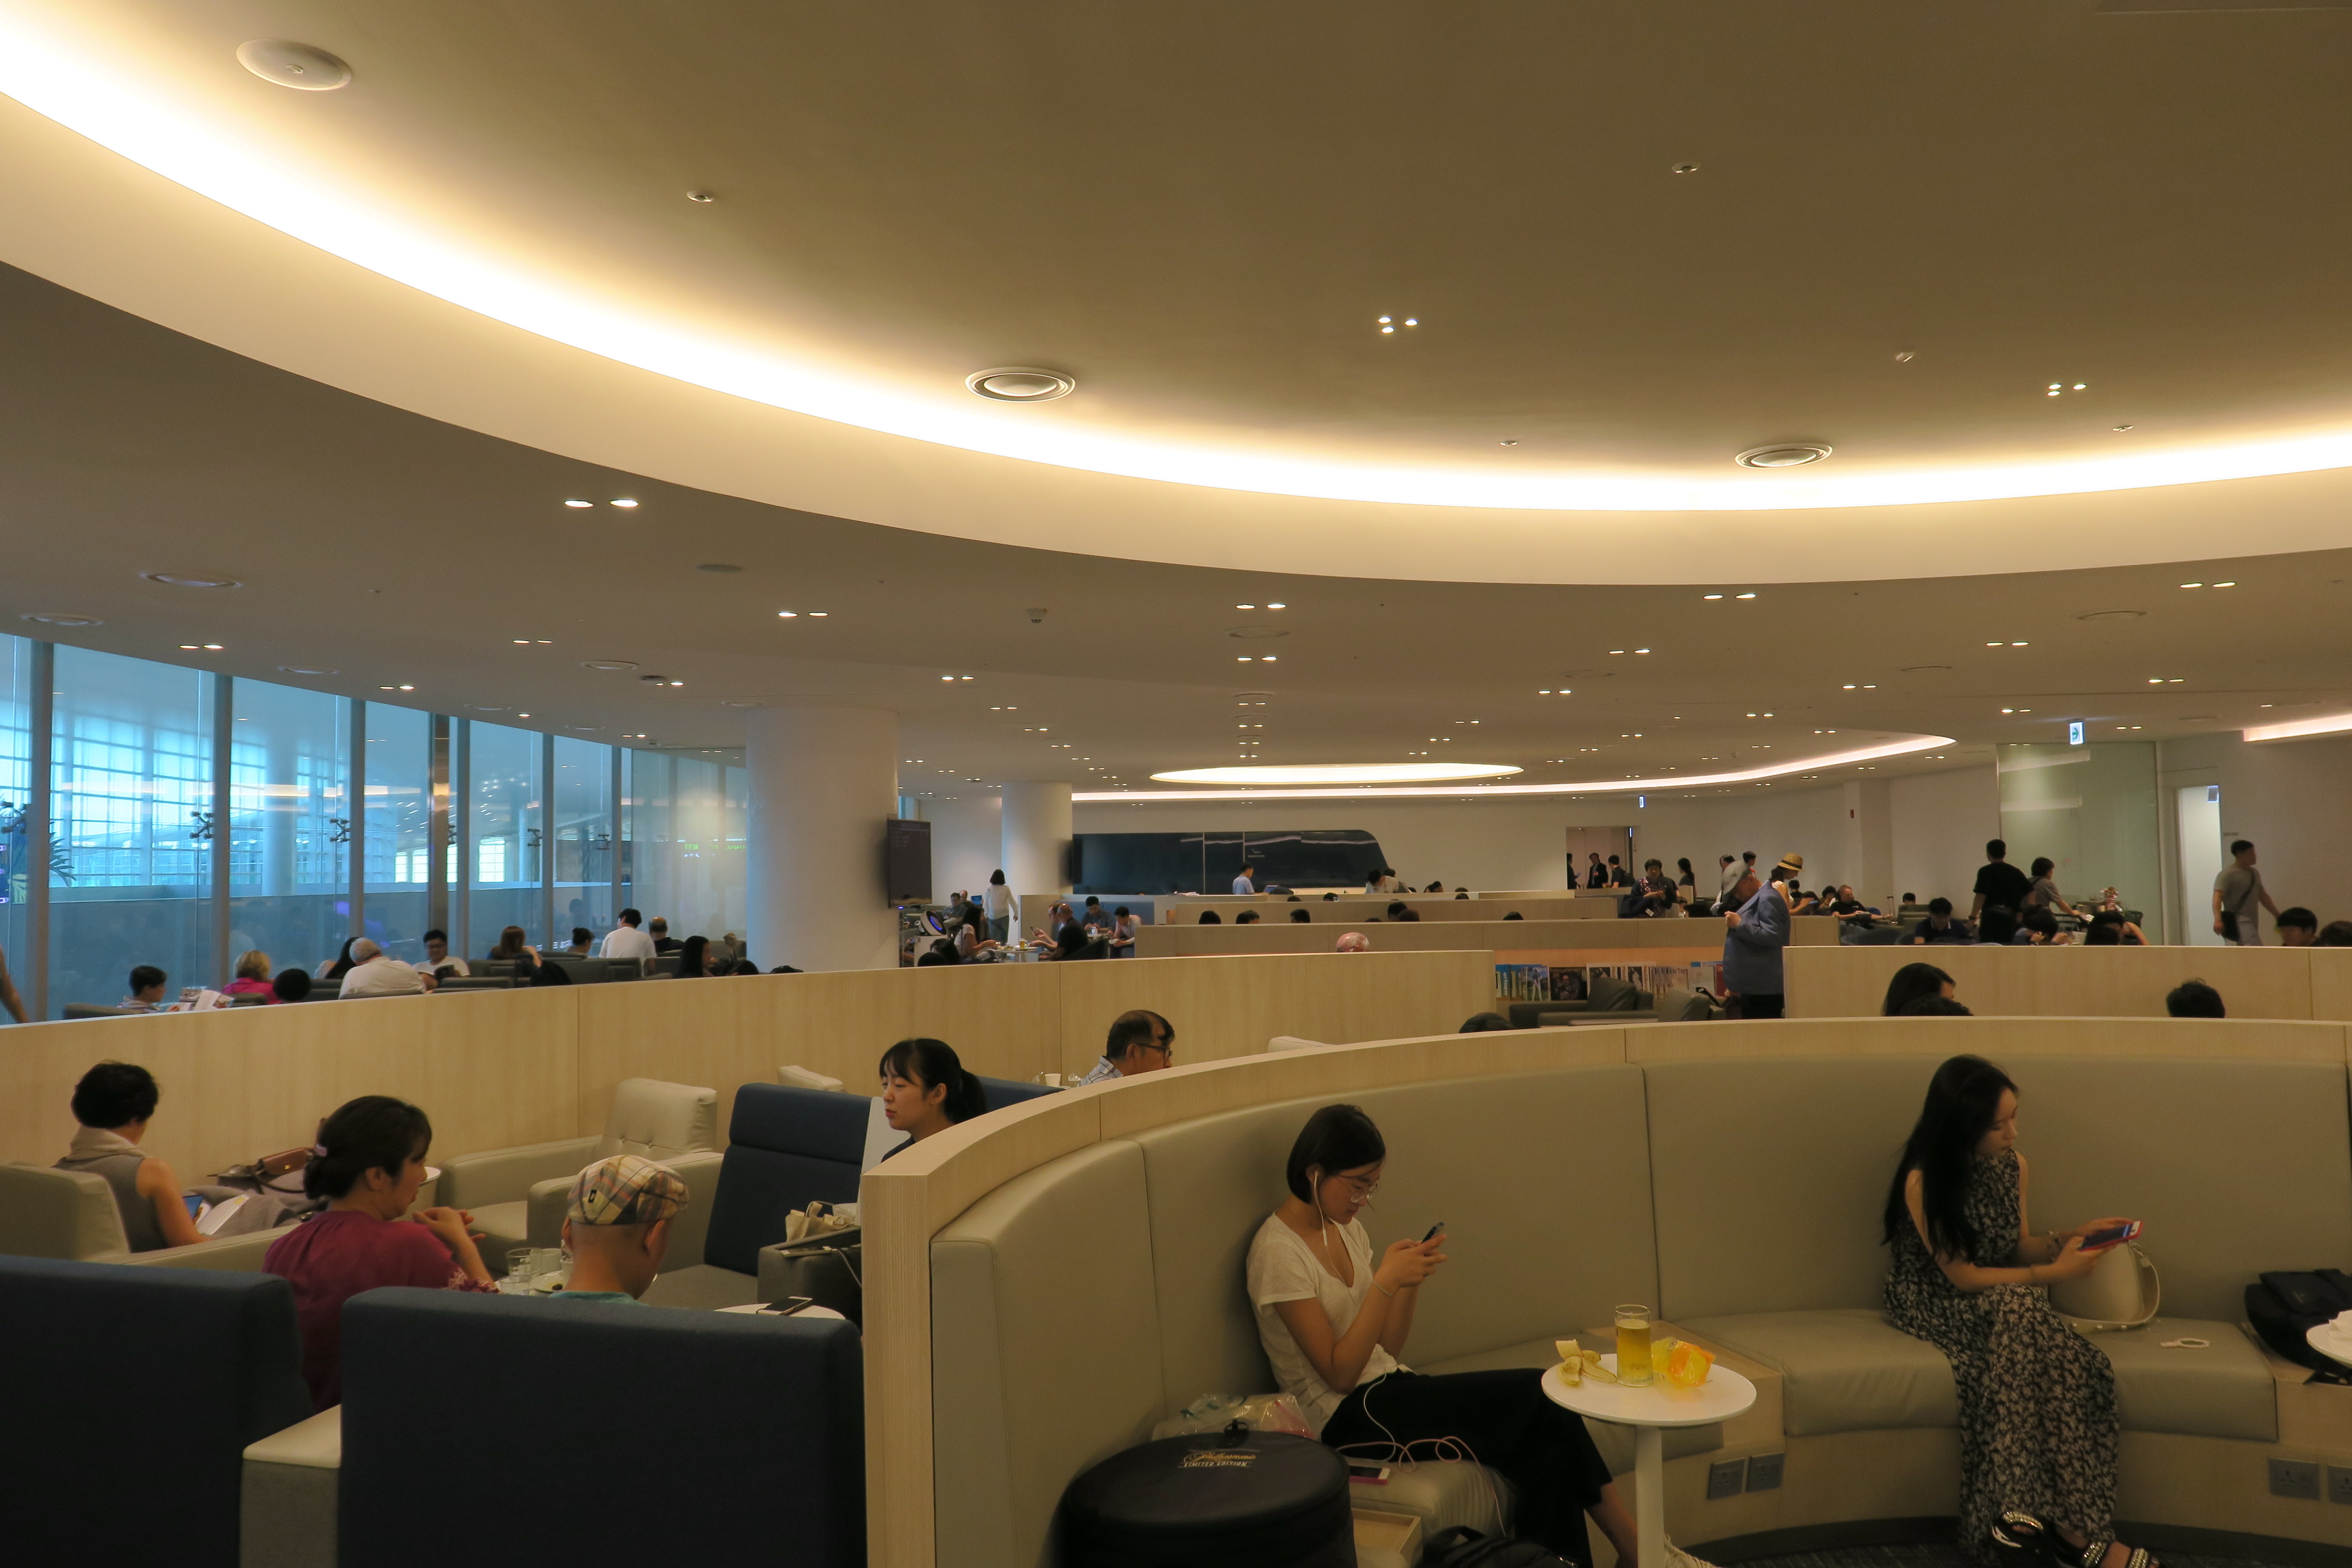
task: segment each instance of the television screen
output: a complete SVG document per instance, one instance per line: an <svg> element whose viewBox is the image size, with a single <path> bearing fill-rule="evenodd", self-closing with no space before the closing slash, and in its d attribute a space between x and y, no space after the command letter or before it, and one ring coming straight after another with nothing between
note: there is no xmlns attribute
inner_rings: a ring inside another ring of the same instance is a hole
<svg viewBox="0 0 2352 1568"><path fill-rule="evenodd" d="M885 854L886 891L891 903L928 902L931 898L931 856L930 824L925 821L895 819L887 823Z"/></svg>

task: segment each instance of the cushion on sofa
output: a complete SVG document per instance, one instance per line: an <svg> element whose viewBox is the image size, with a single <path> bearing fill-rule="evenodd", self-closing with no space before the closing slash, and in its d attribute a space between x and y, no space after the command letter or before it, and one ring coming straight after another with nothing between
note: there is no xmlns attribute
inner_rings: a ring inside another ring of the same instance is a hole
<svg viewBox="0 0 2352 1568"><path fill-rule="evenodd" d="M868 1112L866 1098L783 1086L751 1083L737 1091L719 1187L711 1205L702 1261L746 1276L755 1276L759 1247L785 1239L784 1215L814 1201L853 1202L857 1198Z"/></svg>
<svg viewBox="0 0 2352 1568"><path fill-rule="evenodd" d="M1745 1314L1677 1320L1692 1334L1774 1367L1782 1376L1784 1429L1793 1436L1887 1428L1954 1426L1958 1422L1958 1403L1949 1363L1935 1346L1888 1325L1880 1311L1870 1309L1833 1309L1818 1310Z"/></svg>
<svg viewBox="0 0 2352 1568"><path fill-rule="evenodd" d="M2278 1439L2277 1398L2270 1369L2263 1355L2235 1323L2161 1317L2144 1329L2088 1335L2115 1366L2118 1411L2125 1430L2274 1442ZM2164 1348L2166 1342L2188 1338L2205 1339L2209 1348Z"/></svg>

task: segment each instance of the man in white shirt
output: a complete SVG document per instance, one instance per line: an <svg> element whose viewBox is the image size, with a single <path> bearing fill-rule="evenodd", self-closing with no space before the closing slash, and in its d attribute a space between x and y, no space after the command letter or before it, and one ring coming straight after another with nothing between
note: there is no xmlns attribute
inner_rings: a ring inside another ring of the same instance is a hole
<svg viewBox="0 0 2352 1568"><path fill-rule="evenodd" d="M600 956L610 959L637 959L649 962L656 954L652 938L639 928L643 918L638 909L629 908L620 911L618 926L602 940Z"/></svg>
<svg viewBox="0 0 2352 1568"><path fill-rule="evenodd" d="M1110 1026L1103 1057L1093 1069L1076 1081L1080 1086L1160 1070L1171 1067L1174 1030L1164 1017L1153 1011L1138 1009L1120 1015Z"/></svg>
<svg viewBox="0 0 2352 1568"><path fill-rule="evenodd" d="M464 959L449 955L446 931L436 928L425 932L422 938L426 962L420 968L438 978L446 975L470 976L469 966Z"/></svg>
<svg viewBox="0 0 2352 1568"><path fill-rule="evenodd" d="M339 994L341 999L420 994L430 988L427 979L412 966L385 955L377 942L363 938L352 942L351 952L355 966L344 975Z"/></svg>
<svg viewBox="0 0 2352 1568"><path fill-rule="evenodd" d="M1232 892L1237 895L1253 896L1258 891L1252 878L1253 867L1245 863L1232 885Z"/></svg>

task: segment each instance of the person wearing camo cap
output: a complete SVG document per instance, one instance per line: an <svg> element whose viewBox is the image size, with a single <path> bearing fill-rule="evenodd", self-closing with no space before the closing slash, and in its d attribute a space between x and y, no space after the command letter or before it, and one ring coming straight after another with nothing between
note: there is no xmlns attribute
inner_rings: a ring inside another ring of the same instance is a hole
<svg viewBox="0 0 2352 1568"><path fill-rule="evenodd" d="M568 1284L553 1300L635 1304L657 1276L666 1253L670 1222L688 1203L688 1186L674 1171L636 1155L609 1156L582 1171L573 1184L562 1233L562 1243L573 1259Z"/></svg>

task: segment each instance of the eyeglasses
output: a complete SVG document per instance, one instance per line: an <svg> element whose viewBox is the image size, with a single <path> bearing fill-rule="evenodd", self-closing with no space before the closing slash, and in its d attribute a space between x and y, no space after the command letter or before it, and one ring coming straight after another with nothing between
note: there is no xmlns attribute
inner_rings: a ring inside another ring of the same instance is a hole
<svg viewBox="0 0 2352 1568"><path fill-rule="evenodd" d="M1369 1198L1379 1191L1380 1184L1378 1179L1369 1179L1342 1175L1337 1178L1360 1197Z"/></svg>

